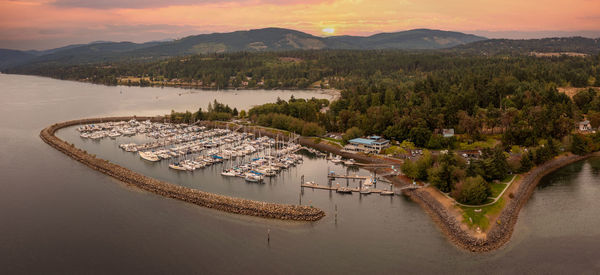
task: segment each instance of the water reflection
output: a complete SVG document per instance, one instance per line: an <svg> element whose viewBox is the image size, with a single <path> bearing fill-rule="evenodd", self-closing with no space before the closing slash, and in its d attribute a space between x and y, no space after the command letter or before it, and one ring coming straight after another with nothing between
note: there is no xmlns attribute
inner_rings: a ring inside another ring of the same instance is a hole
<svg viewBox="0 0 600 275"><path fill-rule="evenodd" d="M122 96L117 88L42 78L0 74L0 153L2 177L0 188L0 265L4 274L33 273L199 273L302 273L369 273L392 274L502 273L506 274L537 273L552 274L597 273L600 250L600 221L596 210L600 208L599 157L574 164L546 177L521 212L511 241L499 251L478 255L465 252L451 245L419 206L402 196L382 197L375 195L340 195L330 191L305 189L301 197L300 176L325 184L329 168L346 174L346 167L329 164L323 159L306 158L304 164L263 185L224 179L213 170L184 173L171 172L165 164L141 162L137 155L124 152L116 147L122 140L94 142L81 140L78 136L68 137L68 131L59 133L79 147L153 177L207 191L269 201L313 205L324 210L328 215L317 223L294 223L228 214L169 199L128 187L71 159L40 141L39 130L57 121L105 115L119 115L168 113L171 109L194 110L215 98L239 108L290 96L280 91L258 91L235 95L223 91L170 97L181 90L124 87ZM266 231L270 228L270 243L266 239Z"/></svg>

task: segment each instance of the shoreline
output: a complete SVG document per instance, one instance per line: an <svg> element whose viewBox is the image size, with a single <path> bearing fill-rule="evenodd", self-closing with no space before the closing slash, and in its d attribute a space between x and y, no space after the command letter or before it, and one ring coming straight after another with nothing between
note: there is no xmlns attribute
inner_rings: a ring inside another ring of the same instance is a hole
<svg viewBox="0 0 600 275"><path fill-rule="evenodd" d="M55 136L55 132L62 128L76 125L103 122L127 120L133 119L140 120L163 121L164 116L150 117L114 117L82 119L56 123L40 131L40 138L47 144L68 156L93 169L123 182L164 197L171 198L205 207L236 214L284 220L305 221L317 221L325 216L325 212L320 209L307 206L264 202L245 199L215 194L173 184L145 176L104 159L98 158L70 144Z"/></svg>
<svg viewBox="0 0 600 275"><path fill-rule="evenodd" d="M231 87L220 89L214 87L200 86L191 84L189 85L183 84L155 85L141 86L143 85L125 84L121 83L115 84L108 84L99 82L95 82L83 79L61 79L45 75L31 74L1 73L1 74L12 75L31 76L48 78L57 80L68 81L98 85L118 87L138 87L143 88L147 87L156 88L175 88L190 91L235 91L242 90L255 91L259 90L272 91L309 91L330 96L330 103L341 98L341 94L342 90L334 88L316 88L310 87L306 88L288 87L274 88L270 89L262 87Z"/></svg>
<svg viewBox="0 0 600 275"><path fill-rule="evenodd" d="M147 177L105 160L96 158L58 138L53 134L56 130L70 126L89 123L136 119L158 121L169 120L163 116L149 117L115 117L74 120L55 124L46 128L40 132L40 137L51 146L93 169L144 190L160 195L231 213L285 220L316 221L322 218L325 214L322 210L305 206L269 203L224 196L205 192L160 181ZM543 177L567 165L600 155L599 151L582 156L570 154L558 156L522 175L502 197L506 204L500 213L490 220L490 227L484 233L476 233L467 227L455 212L455 205L447 206L425 188L401 191L416 203L429 215L440 230L452 244L462 249L477 253L489 252L500 248L510 241L521 209L527 202ZM336 154L365 163L392 163L391 160L376 158L365 155L343 152L338 147L324 143L315 143L312 138L301 136L298 141L301 145ZM271 137L290 138L285 134L253 126L241 126L244 130ZM203 121L199 124L209 127L227 127L227 122ZM403 178L386 176L386 178L395 184L405 185L410 183Z"/></svg>
<svg viewBox="0 0 600 275"><path fill-rule="evenodd" d="M521 209L527 202L533 193L540 180L545 176L567 165L596 156L600 156L600 152L595 152L582 156L569 153L565 155L558 156L526 173L522 174L520 179L512 184L501 197L505 199L505 205L500 212L492 217L488 230L482 233L478 233L470 229L462 221L454 205L449 206L430 193L428 188L402 190L403 194L419 205L431 218L448 240L454 245L462 249L477 253L483 253L493 251L502 247L510 241ZM343 152L337 147L323 142L315 144L310 137L300 137L299 144L339 155L348 158L353 158L358 161L368 163L392 163L392 160L376 158L365 155ZM402 185L412 184L405 178L388 176L386 178L395 184ZM275 135L261 128L260 132L264 135ZM254 129L250 125L247 129Z"/></svg>
<svg viewBox="0 0 600 275"><path fill-rule="evenodd" d="M425 190L421 189L413 190L403 190L404 194L411 198L415 202L420 205L438 226L442 232L448 239L452 243L458 247L469 251L479 253L492 251L500 248L510 241L521 209L527 202L535 190L535 188L543 177L567 165L596 156L600 156L598 152L581 156L570 154L557 157L541 165L536 167L528 173L522 174L520 181L513 191L503 196L507 200L505 206L495 219L490 220L491 225L484 238L478 238L469 230L465 230L461 227L462 221L456 219L454 215L450 213L451 209L444 207L442 203ZM511 193L514 198L509 198Z"/></svg>

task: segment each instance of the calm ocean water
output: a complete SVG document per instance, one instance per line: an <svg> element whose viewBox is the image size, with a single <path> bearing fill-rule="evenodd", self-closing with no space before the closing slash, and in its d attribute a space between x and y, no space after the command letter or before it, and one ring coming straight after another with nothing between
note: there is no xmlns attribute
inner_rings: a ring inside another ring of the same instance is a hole
<svg viewBox="0 0 600 275"><path fill-rule="evenodd" d="M262 185L249 184L237 179L225 179L218 175L219 167L188 173L175 173L162 164L152 164L141 161L136 155L123 152L115 146L123 140L94 142L80 139L71 129L60 131L58 135L93 153L153 177L215 193L266 201L309 204L324 209L328 215L322 220L312 223L285 222L228 214L165 198L129 187L76 162L42 142L38 136L40 129L55 122L86 117L113 115L152 115L169 113L171 109L179 110L204 108L214 99L240 109L290 96L328 98L330 96L309 91L204 91L166 88L111 87L37 77L0 74L0 198L0 270L3 274L28 273L365 273L576 273L600 271L600 219L597 211L600 207L600 159L592 159L568 166L546 177L521 213L511 241L500 250L485 254L472 254L456 248L450 244L420 207L402 196L390 197L350 195L344 196L320 190L299 190L301 174L308 180L324 181L326 171L331 168L343 172L343 168L319 159L306 158L303 164ZM271 231L270 242L265 241L267 228Z"/></svg>

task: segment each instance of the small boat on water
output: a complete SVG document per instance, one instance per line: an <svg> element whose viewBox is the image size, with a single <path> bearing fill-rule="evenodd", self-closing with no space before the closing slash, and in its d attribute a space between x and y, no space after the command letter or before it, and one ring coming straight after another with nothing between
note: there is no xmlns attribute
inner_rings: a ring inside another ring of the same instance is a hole
<svg viewBox="0 0 600 275"><path fill-rule="evenodd" d="M177 162L176 163L170 164L169 163L169 168L176 170L182 171L186 171L187 170L184 166Z"/></svg>
<svg viewBox="0 0 600 275"><path fill-rule="evenodd" d="M337 164L337 163L341 163L343 161L341 157L342 156L337 155L337 156L331 159L331 162Z"/></svg>
<svg viewBox="0 0 600 275"><path fill-rule="evenodd" d="M356 161L353 159L349 159L345 161L344 160L344 164L348 166L351 166L356 165Z"/></svg>
<svg viewBox="0 0 600 275"><path fill-rule="evenodd" d="M393 191L389 191L385 190L387 191L382 191L381 190L380 195L385 196L390 196L394 195L394 192Z"/></svg>
<svg viewBox="0 0 600 275"><path fill-rule="evenodd" d="M225 170L221 172L221 175L223 176L234 177L238 175L236 174L234 169L227 169L229 170Z"/></svg>
<svg viewBox="0 0 600 275"><path fill-rule="evenodd" d="M260 173L252 171L247 173L246 173L245 177L244 177L246 181L251 182L261 182L263 181L263 177Z"/></svg>
<svg viewBox="0 0 600 275"><path fill-rule="evenodd" d="M110 131L108 135L109 137L114 139L115 138L121 136L121 135L122 134L117 131Z"/></svg>
<svg viewBox="0 0 600 275"><path fill-rule="evenodd" d="M352 194L352 189L348 187L341 187L337 188L336 192L338 193L345 194Z"/></svg>
<svg viewBox="0 0 600 275"><path fill-rule="evenodd" d="M371 190L367 187L363 187L360 191L360 194L371 194Z"/></svg>
<svg viewBox="0 0 600 275"><path fill-rule="evenodd" d="M370 186L374 184L374 181L372 177L368 177L370 178L365 179L363 183L361 184L365 186Z"/></svg>
<svg viewBox="0 0 600 275"><path fill-rule="evenodd" d="M141 156L140 157L148 161L155 162L159 161L160 159L160 158L151 152L146 152L140 151L137 153Z"/></svg>

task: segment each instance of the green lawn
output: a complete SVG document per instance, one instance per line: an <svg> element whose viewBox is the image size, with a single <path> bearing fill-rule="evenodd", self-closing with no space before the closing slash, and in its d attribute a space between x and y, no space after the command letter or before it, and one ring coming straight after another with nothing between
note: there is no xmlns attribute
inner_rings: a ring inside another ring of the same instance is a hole
<svg viewBox="0 0 600 275"><path fill-rule="evenodd" d="M401 147L396 145L391 145L391 146L387 148L382 151L382 154L390 154L394 155L399 154L407 154L407 151Z"/></svg>
<svg viewBox="0 0 600 275"><path fill-rule="evenodd" d="M492 183L491 186L491 190L492 192L491 197L495 198L501 194L504 189L508 187L508 183L515 177L518 177L518 174L517 176L513 175L508 175L499 183Z"/></svg>
<svg viewBox="0 0 600 275"><path fill-rule="evenodd" d="M513 177L517 177L520 175L508 175L500 182L506 184L510 182L513 178Z"/></svg>
<svg viewBox="0 0 600 275"><path fill-rule="evenodd" d="M504 206L504 200L500 198L496 203L492 205L479 208L467 207L460 207L463 211L463 216L468 226L474 229L478 227L483 231L489 227L489 222L488 215L498 214ZM481 212L475 212L479 209L481 209Z"/></svg>
<svg viewBox="0 0 600 275"><path fill-rule="evenodd" d="M495 198L501 194L503 190L507 187L507 184L501 183L492 183L491 186L491 190L492 192L491 197Z"/></svg>
<svg viewBox="0 0 600 275"><path fill-rule="evenodd" d="M328 137L321 137L321 139L330 141L340 143L343 141L340 139L336 139Z"/></svg>
<svg viewBox="0 0 600 275"><path fill-rule="evenodd" d="M470 144L469 144L465 142L460 142L457 149L460 150L472 150L488 148L493 148L499 141L499 140L493 137L489 137L484 141L477 141Z"/></svg>

